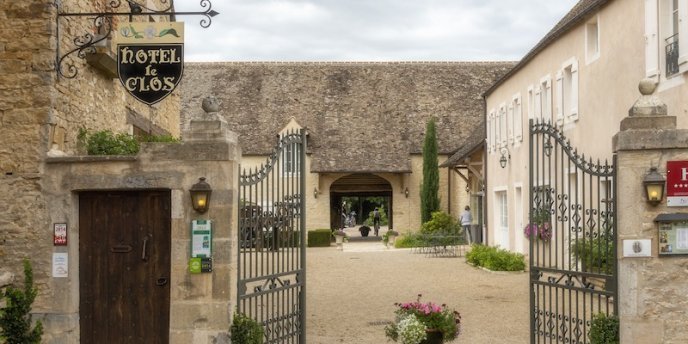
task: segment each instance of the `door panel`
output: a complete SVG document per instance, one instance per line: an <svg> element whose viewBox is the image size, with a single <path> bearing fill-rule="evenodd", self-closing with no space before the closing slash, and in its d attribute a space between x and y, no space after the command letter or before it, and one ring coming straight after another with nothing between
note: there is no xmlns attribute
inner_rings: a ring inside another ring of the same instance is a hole
<svg viewBox="0 0 688 344"><path fill-rule="evenodd" d="M85 192L79 194L80 227L79 232L81 343L167 343L169 339L170 263L171 230L170 191L117 191L113 192Z"/></svg>

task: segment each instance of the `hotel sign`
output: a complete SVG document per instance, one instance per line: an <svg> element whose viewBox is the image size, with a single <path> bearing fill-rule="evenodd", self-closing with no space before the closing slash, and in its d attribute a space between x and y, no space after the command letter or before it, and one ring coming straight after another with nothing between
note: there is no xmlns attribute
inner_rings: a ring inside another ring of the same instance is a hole
<svg viewBox="0 0 688 344"><path fill-rule="evenodd" d="M132 22L124 24L117 31L117 59L119 79L127 92L140 101L149 105L159 102L172 93L181 80L183 71L183 34L184 27L182 22L153 23L147 22Z"/></svg>
<svg viewBox="0 0 688 344"><path fill-rule="evenodd" d="M666 184L667 198L667 206L671 206L675 207L682 206L688 206L688 161L667 161L667 180Z"/></svg>

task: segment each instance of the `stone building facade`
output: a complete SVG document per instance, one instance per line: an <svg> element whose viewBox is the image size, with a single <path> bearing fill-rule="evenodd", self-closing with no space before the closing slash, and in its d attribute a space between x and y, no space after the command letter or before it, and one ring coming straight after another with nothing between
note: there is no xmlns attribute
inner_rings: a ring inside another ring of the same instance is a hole
<svg viewBox="0 0 688 344"><path fill-rule="evenodd" d="M78 72L73 79L58 75L56 60L75 47L73 39L88 34L96 34L91 17L57 18L59 13L97 12L107 10L106 5L110 2L31 0L27 1L3 1L0 5L0 140L0 191L0 259L4 262L0 267L0 275L7 273L14 276L14 281L21 281L22 259L27 258L33 263L35 282L39 291L33 310L46 326L44 341L64 343L77 341L79 330L78 310L73 307L74 297L78 297L78 278L63 286L52 277L52 254L61 250L53 245L53 224L66 220L57 215L68 203L56 203L48 190L51 168L45 162L52 157L72 156L78 153L77 138L80 129L95 130L109 129L117 133L136 133L169 134L179 138L179 97L177 92L154 106L143 105L126 94L116 77L104 69L99 69L72 53L61 66L65 75ZM69 252L74 252L74 245L78 244L78 221L68 223L70 236ZM71 255L70 277L78 276L78 256ZM107 59L113 56L107 46L98 48L97 53ZM146 1L149 7L164 8L166 2ZM120 10L129 11L125 1ZM95 182L91 187L96 189L103 186ZM75 70L68 69L70 62L74 64ZM152 19L166 21L166 16Z"/></svg>
<svg viewBox="0 0 688 344"><path fill-rule="evenodd" d="M505 73L514 64L506 62L271 62L233 62L229 63L194 63L187 65L185 78L182 85L183 109L196 107L205 95L217 97L226 111L226 118L230 126L238 133L243 151L242 169L263 164L276 141L276 135L286 128L306 128L308 133L307 170L307 229L336 227L336 212L342 195L372 190L361 184L348 186L349 193L338 188L340 183L356 178L382 178L387 182L394 228L401 231L417 231L420 227L420 187L422 179L422 147L426 122L432 118L436 122L440 164L465 143L467 138L481 126L483 105L481 95L491 83ZM440 169L440 190L441 208L455 216L470 202L463 179L450 169ZM182 116L182 127L189 121Z"/></svg>

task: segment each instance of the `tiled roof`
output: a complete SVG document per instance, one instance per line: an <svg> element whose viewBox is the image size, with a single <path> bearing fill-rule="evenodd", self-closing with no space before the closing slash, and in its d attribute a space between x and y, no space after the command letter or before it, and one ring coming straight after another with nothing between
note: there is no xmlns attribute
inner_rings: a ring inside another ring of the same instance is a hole
<svg viewBox="0 0 688 344"><path fill-rule="evenodd" d="M503 82L523 67L539 53L556 40L589 16L590 14L595 12L604 5L613 0L580 0L536 45L507 73L503 76L486 91L485 96L489 95L493 91Z"/></svg>
<svg viewBox="0 0 688 344"><path fill-rule="evenodd" d="M202 98L212 95L218 98L224 115L232 129L238 133L242 152L246 155L265 155L270 153L275 142L277 133L293 118L309 130L309 152L312 158L311 172L411 172L410 154L421 154L426 120L433 118L436 122L439 154L449 154L480 127L484 112L481 94L515 63L508 62L304 62L230 62L226 63L186 63L182 85L182 126L188 122L187 114L198 108Z"/></svg>
<svg viewBox="0 0 688 344"><path fill-rule="evenodd" d="M453 166L462 165L463 160L470 155L477 149L481 147L485 142L486 136L485 125L483 121L478 128L474 131L472 135L468 137L465 141L460 144L460 148L455 152L444 162L439 167L449 167Z"/></svg>

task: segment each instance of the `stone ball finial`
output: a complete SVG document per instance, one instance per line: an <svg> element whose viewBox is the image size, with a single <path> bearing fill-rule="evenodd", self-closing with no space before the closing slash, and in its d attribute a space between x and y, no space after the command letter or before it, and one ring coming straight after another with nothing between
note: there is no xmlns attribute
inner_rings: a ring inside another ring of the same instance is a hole
<svg viewBox="0 0 688 344"><path fill-rule="evenodd" d="M655 91L657 87L657 83L654 79L650 78L643 78L639 83L639 90L642 95L647 96L652 95Z"/></svg>
<svg viewBox="0 0 688 344"><path fill-rule="evenodd" d="M629 117L640 116L640 117L647 116L667 116L667 107L658 96L653 94L656 90L657 84L655 80L650 78L644 78L639 83L639 90L641 95L629 110Z"/></svg>
<svg viewBox="0 0 688 344"><path fill-rule="evenodd" d="M219 112L219 100L214 97L210 96L203 99L202 102L201 106L203 110L207 113Z"/></svg>

